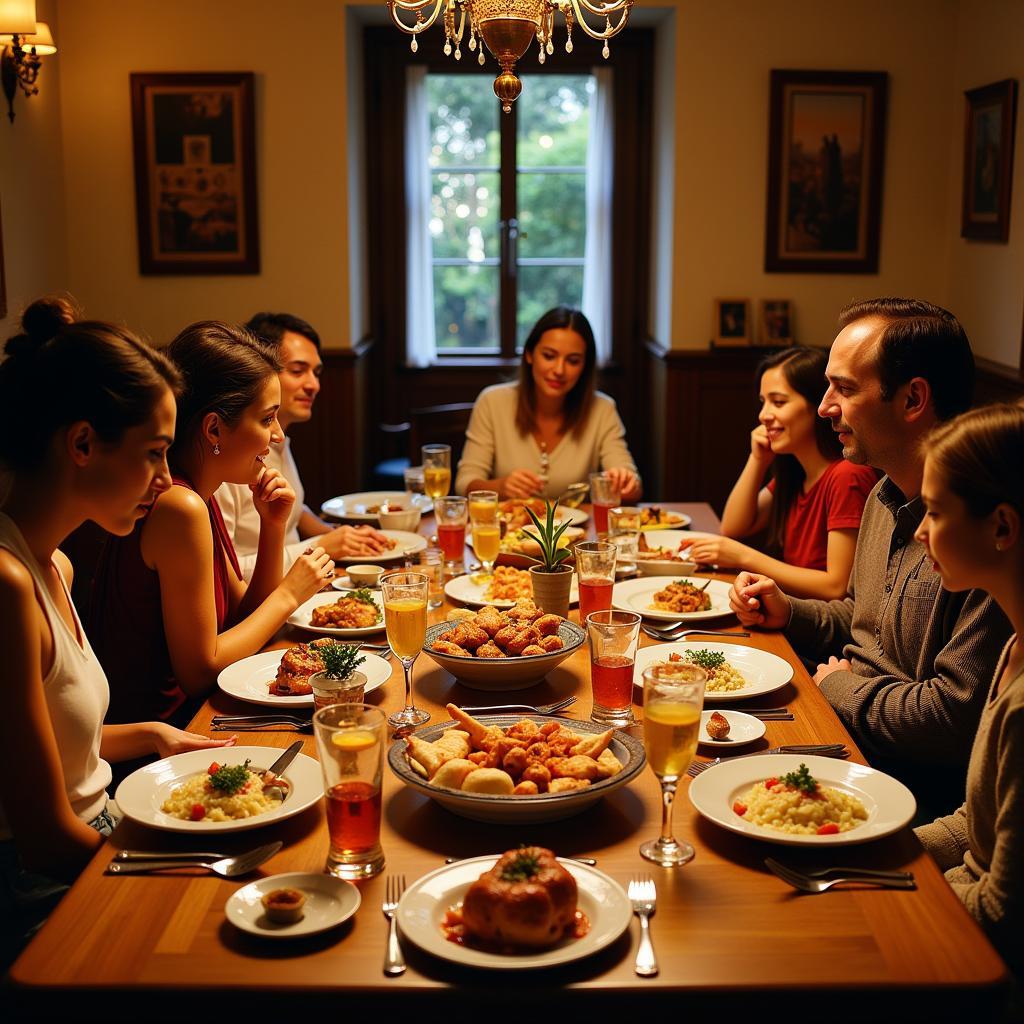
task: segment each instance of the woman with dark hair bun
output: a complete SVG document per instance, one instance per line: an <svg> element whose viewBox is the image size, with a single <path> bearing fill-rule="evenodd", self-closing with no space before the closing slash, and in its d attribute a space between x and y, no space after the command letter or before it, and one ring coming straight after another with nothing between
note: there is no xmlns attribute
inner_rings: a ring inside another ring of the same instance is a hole
<svg viewBox="0 0 1024 1024"><path fill-rule="evenodd" d="M88 519L116 534L128 534L156 497L171 486L166 457L175 427L175 394L181 379L170 361L125 329L109 323L76 321L76 311L66 299L45 299L31 304L22 318L23 332L8 341L0 368L0 464L8 491L0 517L0 646L5 658L4 707L0 719L0 776L9 782L0 796L0 958L6 964L46 916L116 823L105 792L111 780L110 762L229 744L235 739L212 741L155 721L116 726L103 725L109 697L106 677L89 643L70 596L72 565L56 546Z"/></svg>
<svg viewBox="0 0 1024 1024"><path fill-rule="evenodd" d="M489 386L478 396L467 431L465 448L456 473L455 493L464 494L476 489L496 490L502 498L559 497L572 483L586 481L589 473L603 470L611 476L625 502L639 499L642 488L634 461L626 445L624 428L613 399L595 390L597 361L593 330L581 311L559 306L542 315L525 341L517 383Z"/></svg>
<svg viewBox="0 0 1024 1024"><path fill-rule="evenodd" d="M873 469L842 460L842 448L828 420L817 415L818 404L825 391L826 352L800 346L782 350L764 359L758 369L761 408L758 425L751 434L751 454L724 507L721 537L700 538L692 545L690 557L701 564L731 566L772 576L788 594L806 598L832 599L846 596L864 504L878 477ZM762 533L766 533L766 548L781 557L774 557L735 539ZM773 479L763 484L770 469Z"/></svg>
<svg viewBox="0 0 1024 1024"><path fill-rule="evenodd" d="M128 536L112 538L105 547L94 582L89 616L96 649L111 682L111 720L122 721L143 717L186 722L223 668L260 650L294 610L333 577L333 563L321 547L309 547L282 578L284 535L295 495L280 473L262 464L271 442L282 439L276 413L280 402L279 366L271 349L243 328L216 322L199 322L183 330L166 350L185 380L177 405L177 425L171 457L174 485L162 493ZM213 492L225 482L249 484L261 522L257 560L249 585L243 582L234 550Z"/></svg>

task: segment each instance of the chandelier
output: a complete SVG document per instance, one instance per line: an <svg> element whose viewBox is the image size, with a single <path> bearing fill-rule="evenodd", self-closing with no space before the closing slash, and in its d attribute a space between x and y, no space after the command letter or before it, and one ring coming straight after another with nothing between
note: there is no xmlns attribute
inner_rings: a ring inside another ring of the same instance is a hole
<svg viewBox="0 0 1024 1024"><path fill-rule="evenodd" d="M478 64L485 64L484 43L502 68L494 82L494 91L507 114L523 88L515 72L515 64L526 52L533 38L538 40L540 64L554 51L553 36L555 11L561 11L566 25L566 53L572 53L572 30L576 24L591 38L604 40L603 57L609 57L608 40L624 28L634 0L386 0L392 19L398 28L412 36L411 48L414 53L418 48L417 36L433 25L442 11L445 34L444 53L461 60L461 44L468 30L467 46L470 51L478 51ZM597 20L595 27L588 24L587 17Z"/></svg>

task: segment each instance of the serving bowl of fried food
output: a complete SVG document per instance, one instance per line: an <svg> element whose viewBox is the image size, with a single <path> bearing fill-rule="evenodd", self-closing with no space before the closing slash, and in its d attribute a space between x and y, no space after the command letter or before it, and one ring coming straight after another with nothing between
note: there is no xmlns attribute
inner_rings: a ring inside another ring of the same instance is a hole
<svg viewBox="0 0 1024 1024"><path fill-rule="evenodd" d="M427 628L423 652L470 688L494 692L519 689L535 684L584 643L587 634L580 626L558 616L545 614L528 598L521 598L507 611L490 606L456 620L438 623Z"/></svg>
<svg viewBox="0 0 1024 1024"><path fill-rule="evenodd" d="M642 741L621 731L607 730L595 723L548 716L482 715L471 717L452 704L447 705L452 721L425 726L392 744L387 757L392 771L409 786L460 816L483 822L518 825L551 821L581 813L609 793L632 780L642 771L645 761Z"/></svg>

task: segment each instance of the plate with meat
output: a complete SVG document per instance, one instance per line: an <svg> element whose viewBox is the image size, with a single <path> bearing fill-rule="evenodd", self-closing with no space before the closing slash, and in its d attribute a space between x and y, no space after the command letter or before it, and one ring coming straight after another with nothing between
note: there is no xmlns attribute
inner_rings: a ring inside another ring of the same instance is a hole
<svg viewBox="0 0 1024 1024"><path fill-rule="evenodd" d="M304 630L340 639L366 636L385 629L383 606L380 592L367 589L339 592L335 590L318 593L303 604L287 619L288 624Z"/></svg>
<svg viewBox="0 0 1024 1024"><path fill-rule="evenodd" d="M695 571L698 565L689 558L689 549L696 540L707 538L713 536L709 534L680 530L658 530L640 532L637 556L637 571L642 576L674 576Z"/></svg>
<svg viewBox="0 0 1024 1024"><path fill-rule="evenodd" d="M692 521L691 517L684 513L680 513L656 506L644 506L641 511L641 524L640 529L644 531L652 531L670 529L684 529L689 526Z"/></svg>
<svg viewBox="0 0 1024 1024"><path fill-rule="evenodd" d="M640 613L644 618L674 622L700 621L732 614L728 598L730 587L729 582L686 577L642 577L616 583L613 590L612 602L615 609Z"/></svg>
<svg viewBox="0 0 1024 1024"><path fill-rule="evenodd" d="M312 708L314 704L309 678L314 673L322 670L323 665L316 653L317 640L307 644L299 644L286 650L266 651L240 660L224 669L218 676L218 687L226 693L247 702L267 706L293 708ZM380 687L391 677L391 666L388 661L375 655L363 653L364 661L358 668L367 678L364 692L368 693Z"/></svg>
<svg viewBox="0 0 1024 1024"><path fill-rule="evenodd" d="M502 854L471 858L437 869L414 882L404 894L396 913L401 934L419 948L441 959L472 967L509 970L544 968L585 958L612 944L629 928L632 912L627 895L616 881L592 867L554 857L550 850L529 846ZM540 917L559 933L553 942L538 942L534 935ZM520 942L493 941L493 926L500 921L506 925L501 934L511 933Z"/></svg>
<svg viewBox="0 0 1024 1024"><path fill-rule="evenodd" d="M349 556L339 556L335 561L340 565L347 565L371 562L375 564L384 564L401 561L408 556L423 550L427 547L427 539L422 535L408 531L387 529L379 531L386 538L387 550L373 554L365 553ZM315 537L309 542L315 544Z"/></svg>
<svg viewBox="0 0 1024 1024"><path fill-rule="evenodd" d="M360 523L377 524L379 520L379 513L383 505L406 508L418 508L425 514L430 514L433 509L433 500L424 494L411 494L407 492L389 491L361 492L334 497L322 503L321 510L325 515L337 519Z"/></svg>

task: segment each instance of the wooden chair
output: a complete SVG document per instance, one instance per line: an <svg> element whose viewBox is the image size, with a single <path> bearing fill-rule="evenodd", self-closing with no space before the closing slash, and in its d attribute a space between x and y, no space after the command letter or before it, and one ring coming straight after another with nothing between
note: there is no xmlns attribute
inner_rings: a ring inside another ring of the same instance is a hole
<svg viewBox="0 0 1024 1024"><path fill-rule="evenodd" d="M374 466L372 488L402 490L404 486L403 470L411 465L419 465L421 461L421 447L425 444L449 444L452 450L451 460L453 481L458 462L465 442L465 435L474 403L450 403L411 410L408 421L395 424L386 423L380 425L381 431L392 436L407 435L407 456L386 459Z"/></svg>

